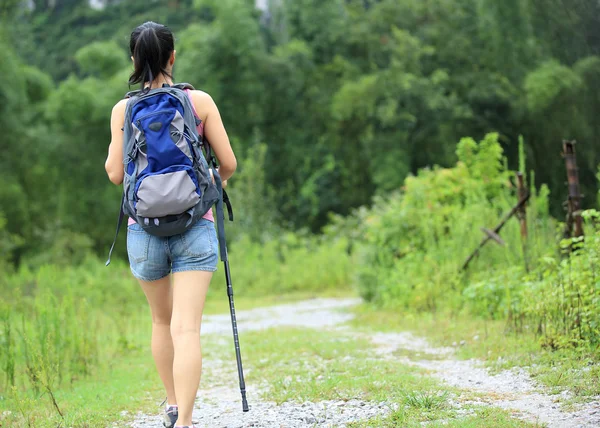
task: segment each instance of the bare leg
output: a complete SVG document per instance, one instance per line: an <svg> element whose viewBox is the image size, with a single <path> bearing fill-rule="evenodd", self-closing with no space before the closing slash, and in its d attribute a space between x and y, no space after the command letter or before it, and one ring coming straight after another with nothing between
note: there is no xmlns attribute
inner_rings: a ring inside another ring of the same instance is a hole
<svg viewBox="0 0 600 428"><path fill-rule="evenodd" d="M167 403L173 405L177 404L173 376L173 362L174 356L173 343L170 328L173 304L173 294L169 276L152 282L139 281L149 303L152 314L152 341L151 345L152 353L156 366L157 370L166 390L167 398Z"/></svg>
<svg viewBox="0 0 600 428"><path fill-rule="evenodd" d="M178 400L179 410L179 418L176 425L185 426L192 426L192 412L200 381L202 364L200 337L200 328L205 299L213 272L199 271L187 271L173 273L174 284L173 289L173 316L171 322L171 332L174 348L173 377L175 384L175 392Z"/></svg>

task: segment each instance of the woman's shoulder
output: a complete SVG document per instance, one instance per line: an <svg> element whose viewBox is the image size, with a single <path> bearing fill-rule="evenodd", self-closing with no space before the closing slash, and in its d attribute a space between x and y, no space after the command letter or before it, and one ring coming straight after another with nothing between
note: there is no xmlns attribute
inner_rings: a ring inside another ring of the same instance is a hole
<svg viewBox="0 0 600 428"><path fill-rule="evenodd" d="M202 120L205 120L208 115L214 108L215 103L211 96L207 93L203 91L199 90L191 90L190 95L196 111Z"/></svg>
<svg viewBox="0 0 600 428"><path fill-rule="evenodd" d="M112 109L111 116L111 122L117 123L122 122L124 122L126 107L127 103L127 99L122 99L115 104Z"/></svg>
<svg viewBox="0 0 600 428"><path fill-rule="evenodd" d="M205 92L201 90L190 90L190 94L192 98L195 102L206 103L212 103L213 101L212 97L206 92Z"/></svg>
<svg viewBox="0 0 600 428"><path fill-rule="evenodd" d="M124 113L125 111L128 99L125 98L120 100L114 105L112 110L114 114L120 113Z"/></svg>

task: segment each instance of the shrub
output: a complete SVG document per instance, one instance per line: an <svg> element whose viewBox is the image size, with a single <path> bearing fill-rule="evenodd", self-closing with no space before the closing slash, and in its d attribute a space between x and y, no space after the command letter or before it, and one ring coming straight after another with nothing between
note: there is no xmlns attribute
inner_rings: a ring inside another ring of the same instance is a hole
<svg viewBox="0 0 600 428"><path fill-rule="evenodd" d="M526 326L542 335L544 344L553 347L597 344L600 340L600 283L597 272L600 247L599 214L595 211L585 212L587 234L585 240L562 241L562 253L557 244L559 225L548 215L548 188L544 185L537 191L532 185L527 218L529 236L526 244L522 242L517 219L510 219L501 231L505 246L488 243L473 260L466 271L461 270L466 258L477 246L483 237L479 227L492 229L517 202L516 189L510 180L514 173L507 169L496 134L488 134L479 144L468 138L461 140L457 149L458 161L454 167L425 169L407 179L401 191L376 201L372 209L361 209L348 219L336 218L330 229L350 238L358 267L355 280L362 297L380 306L417 311L465 311L478 317L505 320L513 331L522 331Z"/></svg>

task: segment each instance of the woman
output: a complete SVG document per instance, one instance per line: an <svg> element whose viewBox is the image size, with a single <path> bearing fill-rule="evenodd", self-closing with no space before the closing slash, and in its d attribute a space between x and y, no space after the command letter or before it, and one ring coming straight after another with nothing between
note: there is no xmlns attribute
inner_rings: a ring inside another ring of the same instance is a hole
<svg viewBox="0 0 600 428"><path fill-rule="evenodd" d="M139 282L147 298L152 313L152 352L158 372L166 390L167 400L165 415L165 427L192 427L192 411L201 376L201 365L200 326L205 299L212 275L216 269L218 245L212 213L210 209L201 220L184 234L168 237L159 237L148 234L131 218L128 223L127 247L131 270ZM173 35L167 27L148 21L135 29L131 34L130 45L134 69L129 81L129 85L141 83L145 89L161 88L164 84L173 85L173 68L176 58ZM188 91L196 115L203 121L198 130L209 140L220 165L219 173L224 182L234 173L237 163L217 107L209 95L200 91ZM117 185L122 184L124 175L123 156L123 131L126 100L121 100L112 108L111 131L112 136L105 168L111 182Z"/></svg>

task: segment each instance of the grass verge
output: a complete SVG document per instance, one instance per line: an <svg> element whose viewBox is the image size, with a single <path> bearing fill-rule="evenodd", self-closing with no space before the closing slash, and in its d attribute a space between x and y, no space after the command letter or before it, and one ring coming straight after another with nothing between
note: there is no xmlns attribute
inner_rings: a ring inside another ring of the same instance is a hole
<svg viewBox="0 0 600 428"><path fill-rule="evenodd" d="M430 416L438 416L439 418L431 420L426 426L430 427L473 428L484 428L488 427L507 428L530 428L541 427L541 425L535 424L512 418L509 412L499 409L491 407L477 408L471 408L467 407L463 409L469 416L457 418L455 414L447 414L449 415L431 413L418 407L404 406L393 412L389 416L376 418L362 422L350 424L349 427L354 428L365 428L369 427L386 428L404 427L408 428L415 427L421 427L423 423L419 420L424 412Z"/></svg>
<svg viewBox="0 0 600 428"><path fill-rule="evenodd" d="M155 398L161 394L159 380L148 351L135 350L124 356L102 365L92 376L74 382L70 388L62 388L54 392L56 402L65 419L62 419L52 404L47 394L33 392L14 394L2 400L10 413L4 412L0 423L1 427L56 427L60 426L75 427L94 427L107 426L131 413L133 409L152 412L157 410L157 403Z"/></svg>

